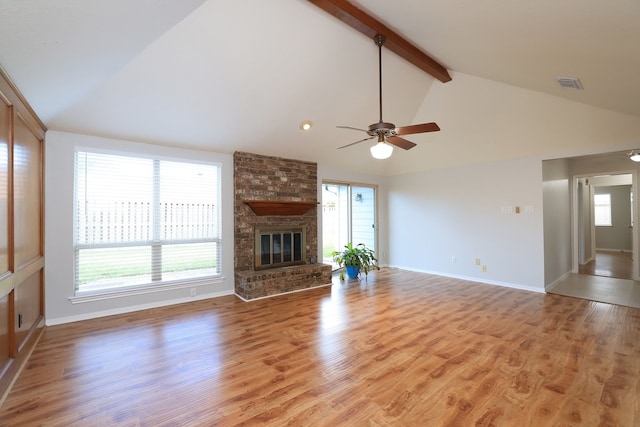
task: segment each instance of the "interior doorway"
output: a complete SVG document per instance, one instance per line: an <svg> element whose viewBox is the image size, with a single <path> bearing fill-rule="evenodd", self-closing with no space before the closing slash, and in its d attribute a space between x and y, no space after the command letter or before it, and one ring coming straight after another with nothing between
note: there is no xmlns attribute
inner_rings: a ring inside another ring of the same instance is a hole
<svg viewBox="0 0 640 427"><path fill-rule="evenodd" d="M637 244L634 232L634 173L612 173L608 174L578 177L575 182L574 212L577 212L577 220L574 226L575 233L574 244L574 273L586 275L633 280L638 280L636 251Z"/></svg>
<svg viewBox="0 0 640 427"><path fill-rule="evenodd" d="M571 273L563 275L544 289L550 293L612 304L616 304L640 308L640 282L638 276L638 236L637 228L638 220L638 165L629 161L628 153L618 152L572 158L568 163L568 169L575 171L571 176L569 182L570 204L570 219ZM633 211L630 216L633 221L631 229L627 228L627 232L631 234L632 280L587 274L581 274L579 270L580 264L585 264L592 259L596 259L597 254L596 247L604 244L598 243L595 233L595 221L592 221L595 209L593 201L594 189L594 180L611 175L631 175L631 187L629 200L633 194L633 201L628 209ZM548 210L545 215L554 215L553 210Z"/></svg>

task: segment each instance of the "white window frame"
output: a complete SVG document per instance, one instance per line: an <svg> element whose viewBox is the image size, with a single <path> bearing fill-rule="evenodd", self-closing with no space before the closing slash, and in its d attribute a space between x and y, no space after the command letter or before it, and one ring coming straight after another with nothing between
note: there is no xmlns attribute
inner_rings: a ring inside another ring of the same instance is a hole
<svg viewBox="0 0 640 427"><path fill-rule="evenodd" d="M191 288L223 282L222 241L221 231L222 201L222 164L218 162L202 161L131 152L105 150L93 147L74 147L74 159L77 152L85 152L162 161L178 162L188 164L198 164L216 167L217 179L216 208L217 238L207 240L218 244L217 272L215 274L175 280L153 281L148 283L114 287L97 291L78 291L77 276L76 270L78 251L82 246L77 244L75 235L76 225L76 212L75 207L76 203L75 184L73 197L74 205L73 213L74 219L74 235L73 239L74 255L74 296L69 298L72 303L95 301L117 297L121 297L176 289ZM74 181L76 176L76 165L74 160ZM165 244L174 244L178 241L174 240Z"/></svg>
<svg viewBox="0 0 640 427"><path fill-rule="evenodd" d="M354 245L361 242L353 242L353 235L354 219L353 214L353 203L357 200L358 194L354 195L353 188L367 188L373 190L373 216L372 220L373 236L373 245L367 245L378 254L378 224L377 220L378 216L378 186L373 184L368 184L353 182L330 180L322 180L322 190L321 194L323 193L326 185L345 187L347 192L345 202L347 207L344 207L346 216L346 230L347 242L339 242L334 250L341 251L342 245L352 241ZM321 254L325 252L325 224L324 211L327 207L326 200L322 200L323 220L322 239L323 246ZM334 270L338 268L331 259L323 257L323 262L331 264Z"/></svg>
<svg viewBox="0 0 640 427"><path fill-rule="evenodd" d="M608 227L612 226L611 193L602 193L600 194L594 194L594 223L596 227Z"/></svg>

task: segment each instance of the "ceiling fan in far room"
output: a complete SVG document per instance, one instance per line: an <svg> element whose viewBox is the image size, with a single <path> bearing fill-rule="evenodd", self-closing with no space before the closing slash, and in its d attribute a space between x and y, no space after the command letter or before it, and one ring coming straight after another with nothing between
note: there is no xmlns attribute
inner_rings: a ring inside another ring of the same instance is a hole
<svg viewBox="0 0 640 427"><path fill-rule="evenodd" d="M393 146L408 150L416 146L416 144L408 140L401 137L401 135L406 135L439 131L439 126L434 122L405 126L397 127L392 123L384 122L382 116L382 47L385 41L385 37L380 34L376 34L373 39L378 47L379 53L379 108L380 114L378 122L370 125L367 130L348 126L336 126L340 128L356 130L365 132L369 135L368 137L337 148L340 149L346 148L365 141L377 138L377 144L371 147L371 153L374 158L383 159L389 158L393 150Z"/></svg>

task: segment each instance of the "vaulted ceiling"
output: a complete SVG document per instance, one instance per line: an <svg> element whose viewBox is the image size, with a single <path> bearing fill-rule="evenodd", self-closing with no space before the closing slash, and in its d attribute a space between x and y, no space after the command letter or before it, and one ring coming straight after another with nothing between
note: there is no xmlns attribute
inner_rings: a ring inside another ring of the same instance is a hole
<svg viewBox="0 0 640 427"><path fill-rule="evenodd" d="M368 142L341 151L335 148L367 136L335 125L364 128L378 120L378 51L373 41L305 0L56 0L3 0L0 4L0 62L49 129L230 153L237 150L322 162L329 167L350 168L370 173L389 174L433 166L434 154L441 165L462 152L509 153L505 145L475 147L465 146L476 132L493 130L479 128L490 119L474 93L464 88L482 82L484 88L512 87L588 106L606 110L634 124L640 122L640 2L629 0L502 1L418 0L391 1L359 0L358 5L447 67L454 80L443 84L384 48L383 54L384 119L399 125L437 121L442 132L409 137L419 146L410 151L395 150L391 159L376 162L368 154ZM554 77L578 77L585 88L579 91L559 87ZM313 120L314 127L306 133L298 128L302 120ZM443 99L442 89L448 85L452 94ZM491 91L486 90L487 103L491 104ZM465 120L451 118L460 111ZM504 111L519 107L506 105Z"/></svg>

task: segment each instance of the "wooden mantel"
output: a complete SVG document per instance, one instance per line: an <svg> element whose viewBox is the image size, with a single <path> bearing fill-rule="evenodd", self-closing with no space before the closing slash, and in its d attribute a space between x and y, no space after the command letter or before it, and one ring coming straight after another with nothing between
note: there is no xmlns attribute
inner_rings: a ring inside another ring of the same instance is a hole
<svg viewBox="0 0 640 427"><path fill-rule="evenodd" d="M248 200L244 202L253 210L256 215L261 216L273 215L282 216L287 216L304 215L314 206L318 204L318 202L312 201L286 201Z"/></svg>

